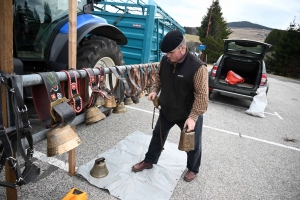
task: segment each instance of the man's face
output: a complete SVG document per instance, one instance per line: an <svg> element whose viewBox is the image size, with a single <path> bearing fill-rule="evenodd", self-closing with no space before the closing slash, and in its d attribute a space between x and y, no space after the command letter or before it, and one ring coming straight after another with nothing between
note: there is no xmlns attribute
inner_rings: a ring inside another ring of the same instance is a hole
<svg viewBox="0 0 300 200"><path fill-rule="evenodd" d="M182 58L184 54L183 49L184 47L185 46L181 45L177 47L173 50L167 53L166 55L169 59L171 62L175 63L182 59Z"/></svg>

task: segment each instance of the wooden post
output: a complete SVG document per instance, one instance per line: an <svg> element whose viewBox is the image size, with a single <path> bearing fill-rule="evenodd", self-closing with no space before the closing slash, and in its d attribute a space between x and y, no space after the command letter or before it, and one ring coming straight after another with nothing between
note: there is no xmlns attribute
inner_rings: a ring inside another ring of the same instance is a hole
<svg viewBox="0 0 300 200"><path fill-rule="evenodd" d="M77 26L76 28L77 22L77 0L69 0L68 4L69 8L69 34L68 53L68 68L71 69L71 68L76 69L76 64L77 58L76 60L77 54ZM76 148L75 148L69 151L69 161L68 159L69 165L69 175L72 176L75 174L76 158ZM72 126L73 130L76 131L76 126Z"/></svg>
<svg viewBox="0 0 300 200"><path fill-rule="evenodd" d="M0 45L0 69L10 74L14 71L13 66L13 22L12 1L4 0L0 0ZM2 99L3 124L6 128L8 126L8 122L7 101L6 89L3 85L1 97ZM16 177L13 170L9 166L6 161L5 170L6 182L15 183L16 181ZM16 188L10 188L6 187L6 193L7 199L12 200L17 200L17 192ZM14 151L14 157L16 156Z"/></svg>

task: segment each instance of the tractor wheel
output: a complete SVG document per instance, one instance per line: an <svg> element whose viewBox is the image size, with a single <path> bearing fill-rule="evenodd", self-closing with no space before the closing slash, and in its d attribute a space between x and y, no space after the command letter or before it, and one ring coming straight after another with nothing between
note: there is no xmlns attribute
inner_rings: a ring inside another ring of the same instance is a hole
<svg viewBox="0 0 300 200"><path fill-rule="evenodd" d="M121 53L120 48L116 43L116 42L110 39L104 37L91 35L80 42L77 53L77 69L90 68L94 68L96 65L105 67L120 66L125 65L123 58L123 54ZM106 87L112 90L109 86L109 81L108 74L106 76ZM115 86L116 82L116 77L112 74L113 86ZM91 90L88 92L91 93ZM108 116L111 113L109 112Z"/></svg>

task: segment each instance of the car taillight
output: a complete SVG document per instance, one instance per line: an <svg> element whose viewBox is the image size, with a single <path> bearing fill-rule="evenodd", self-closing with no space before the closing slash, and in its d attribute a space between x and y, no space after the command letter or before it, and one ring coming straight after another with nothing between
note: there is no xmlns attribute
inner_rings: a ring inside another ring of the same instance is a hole
<svg viewBox="0 0 300 200"><path fill-rule="evenodd" d="M211 76L214 77L216 76L216 74L218 67L217 65L214 65L212 71Z"/></svg>
<svg viewBox="0 0 300 200"><path fill-rule="evenodd" d="M260 86L264 86L266 84L267 78L267 74L265 73L263 73L261 79Z"/></svg>

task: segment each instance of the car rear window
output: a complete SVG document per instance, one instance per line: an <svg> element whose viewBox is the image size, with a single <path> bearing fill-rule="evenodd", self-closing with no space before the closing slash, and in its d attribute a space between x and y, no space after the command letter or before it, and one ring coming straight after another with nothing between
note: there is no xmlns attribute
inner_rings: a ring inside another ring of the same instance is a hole
<svg viewBox="0 0 300 200"><path fill-rule="evenodd" d="M242 54L252 53L255 54L261 54L265 52L265 46L261 44L252 42L248 42L242 41L243 42L237 41L231 41L233 42L229 42L227 46L227 52L229 53L230 51L239 52Z"/></svg>

